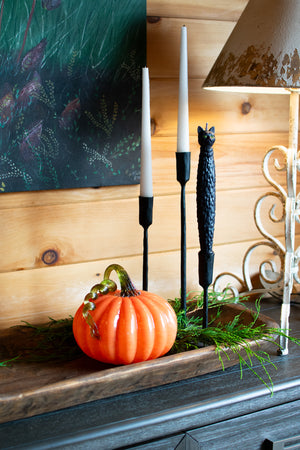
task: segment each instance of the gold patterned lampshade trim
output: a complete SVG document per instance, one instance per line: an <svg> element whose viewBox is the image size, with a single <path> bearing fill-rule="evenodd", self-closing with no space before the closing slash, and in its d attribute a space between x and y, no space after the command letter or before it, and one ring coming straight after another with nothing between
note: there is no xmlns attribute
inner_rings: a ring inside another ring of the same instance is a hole
<svg viewBox="0 0 300 450"><path fill-rule="evenodd" d="M203 88L209 88L218 90L263 92L267 88L267 93L288 93L289 88L300 89L300 0L250 0L203 84Z"/></svg>

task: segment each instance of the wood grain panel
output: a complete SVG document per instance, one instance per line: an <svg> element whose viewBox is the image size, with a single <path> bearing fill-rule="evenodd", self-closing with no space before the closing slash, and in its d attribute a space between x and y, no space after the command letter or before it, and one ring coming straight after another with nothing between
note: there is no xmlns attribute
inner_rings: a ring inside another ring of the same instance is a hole
<svg viewBox="0 0 300 450"><path fill-rule="evenodd" d="M148 21L147 28L147 64L149 67L149 73L151 78L171 78L178 77L179 71L180 43L181 26L185 24L187 28L188 44L188 64L189 78L205 78L230 34L236 22L213 21L201 20L186 20L169 18L151 22L152 21Z"/></svg>
<svg viewBox="0 0 300 450"><path fill-rule="evenodd" d="M138 199L129 199L103 202L86 202L73 205L55 205L47 207L23 208L2 211L0 215L2 226L2 233L0 245L1 254L6 256L0 262L0 272L29 269L48 266L77 263L103 259L142 254L142 229L138 222ZM255 226L252 214L257 197L266 193L266 188L229 191L220 191L217 196L216 227L214 242L220 244L259 238L260 236ZM180 200L179 195L159 196L154 201L153 224L149 230L149 252L159 252L177 250L180 246ZM196 185L193 193L188 193L186 197L187 209L187 246L192 247L199 247L196 213ZM284 234L282 224L267 223L269 231L274 235Z"/></svg>
<svg viewBox="0 0 300 450"><path fill-rule="evenodd" d="M9 193L0 193L0 209L8 209L20 207L32 207L48 205L52 205L83 202L88 201L101 201L128 198L135 198L139 192L139 185L133 185L129 186L116 186L112 187L90 188L69 189L61 190L37 191Z"/></svg>
<svg viewBox="0 0 300 450"><path fill-rule="evenodd" d="M97 273L105 269L104 265L97 263L81 264L23 271L0 274L1 283L0 292L0 303L1 311L0 328L7 328L12 325L19 324L23 320L35 323L48 321L49 317L55 318L66 317L74 313L84 297L91 287L99 281L103 274L97 276Z"/></svg>
<svg viewBox="0 0 300 450"><path fill-rule="evenodd" d="M245 241L252 239L260 239L261 237L255 225L253 218L253 214L254 206L259 196L265 194L266 190L262 189L246 189L243 191L222 191L217 194L216 207L216 222L214 238L214 244L218 245L230 242ZM149 232L152 239L149 244L151 252L158 252L161 247L168 251L180 248L180 202L178 196L169 196L166 198L162 197L157 199L152 228ZM196 215L196 194L189 193L186 197L187 221L187 247L199 247L197 220ZM263 222L269 232L274 236L284 234L284 228L282 224L276 224L268 221L267 212L272 206L272 202L266 201L266 207L263 216ZM280 206L277 212L280 218Z"/></svg>
<svg viewBox="0 0 300 450"><path fill-rule="evenodd" d="M0 274L0 306L1 310L0 329L4 329L21 322L23 320L33 323L46 322L49 316L56 319L66 317L73 314L82 302L85 295L91 287L102 279L105 268L113 262L118 263L124 266L138 289L142 287L142 259L139 255L134 257L117 258L78 264ZM154 292L166 298L171 299L179 295L180 287L180 251L158 253L149 255L149 291ZM244 254L253 242L245 242L215 246L215 259L214 272L215 276L226 270L241 276L242 271L241 267ZM198 249L190 249L187 253L187 290L199 292L198 275ZM261 260L254 258L254 266L255 272ZM268 249L263 256L273 256Z"/></svg>
<svg viewBox="0 0 300 450"><path fill-rule="evenodd" d="M2 249L6 248L7 258L2 259L1 270L19 270L37 267L45 267L45 263L65 264L129 254L141 252L141 228L138 223L138 198L125 200L90 202L84 202L76 204L52 205L44 207L20 208L2 211L3 220L7 220L6 224L3 223L3 234L1 242ZM58 257L55 262L55 253Z"/></svg>
<svg viewBox="0 0 300 450"><path fill-rule="evenodd" d="M289 120L289 97L285 95L275 95L240 93L231 93L202 90L203 79L189 79L189 108L190 136L196 135L199 123L205 126L207 121L210 126L214 125L218 134L281 132L287 132ZM151 116L155 124L155 136L177 136L178 86L178 81L174 79L152 79L151 83ZM251 109L248 114L244 114L243 105Z"/></svg>
<svg viewBox="0 0 300 450"><path fill-rule="evenodd" d="M268 133L248 134L224 135L216 133L216 141L214 145L214 152L216 168L216 184L217 190L229 190L242 189L252 187L258 187L269 186L262 173L262 161L267 151L275 145L281 145L286 146L288 142L288 137L287 133ZM175 137L153 137L152 141L153 171L154 195L165 195L179 192L179 185L176 179L176 162L175 155L177 142ZM197 171L199 155L199 147L197 136L191 136L190 140L191 162L191 171L190 180L186 186L186 192L195 192L195 183ZM286 175L283 171L274 173L270 168L272 174L281 185L286 185Z"/></svg>
<svg viewBox="0 0 300 450"><path fill-rule="evenodd" d="M153 16L168 17L197 18L227 20L238 20L241 13L247 4L247 0L218 0L214 1L200 0L147 0L147 15Z"/></svg>

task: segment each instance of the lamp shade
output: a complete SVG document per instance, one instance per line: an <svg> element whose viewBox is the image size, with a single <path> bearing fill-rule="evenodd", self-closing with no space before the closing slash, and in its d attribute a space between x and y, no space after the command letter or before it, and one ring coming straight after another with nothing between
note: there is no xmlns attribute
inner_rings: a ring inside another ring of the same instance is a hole
<svg viewBox="0 0 300 450"><path fill-rule="evenodd" d="M203 87L219 90L264 92L266 87L268 93L289 93L289 89L300 89L300 0L250 0L204 82Z"/></svg>

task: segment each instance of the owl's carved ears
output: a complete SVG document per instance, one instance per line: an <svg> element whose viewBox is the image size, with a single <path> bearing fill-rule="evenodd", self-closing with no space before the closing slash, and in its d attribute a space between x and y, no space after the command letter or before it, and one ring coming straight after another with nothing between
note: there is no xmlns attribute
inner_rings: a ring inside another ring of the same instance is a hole
<svg viewBox="0 0 300 450"><path fill-rule="evenodd" d="M206 131L206 132L208 131L212 133L215 133L215 128L214 126L212 127L208 130L207 129L207 125L205 131L202 127L198 126L198 130L197 128L198 133Z"/></svg>

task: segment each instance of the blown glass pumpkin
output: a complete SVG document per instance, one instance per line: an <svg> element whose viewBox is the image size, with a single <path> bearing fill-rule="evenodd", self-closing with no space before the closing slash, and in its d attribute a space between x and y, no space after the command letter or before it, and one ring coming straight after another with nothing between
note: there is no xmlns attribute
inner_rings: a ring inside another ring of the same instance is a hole
<svg viewBox="0 0 300 450"><path fill-rule="evenodd" d="M124 268L116 264L112 264L105 270L104 279L101 283L94 286L86 296L84 301L75 314L73 322L73 332L77 343L84 353L93 358L102 362L118 365L123 364L129 364L158 358L168 352L175 341L177 330L177 317L171 305L163 298L155 294L144 291L137 292ZM115 282L109 278L110 274L114 269L117 273L121 287L119 291Z"/></svg>

